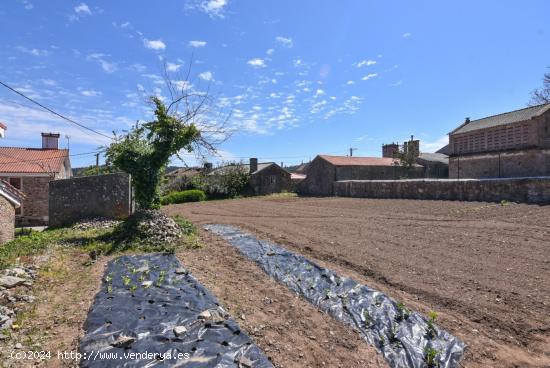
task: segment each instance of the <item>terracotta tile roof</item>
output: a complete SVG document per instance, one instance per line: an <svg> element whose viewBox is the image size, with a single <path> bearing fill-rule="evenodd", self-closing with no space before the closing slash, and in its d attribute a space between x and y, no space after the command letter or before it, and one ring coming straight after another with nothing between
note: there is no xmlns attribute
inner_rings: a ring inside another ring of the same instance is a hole
<svg viewBox="0 0 550 368"><path fill-rule="evenodd" d="M45 150L41 149L10 147L0 147L0 173L56 173L62 171L64 162L70 152L66 149L49 149Z"/></svg>
<svg viewBox="0 0 550 368"><path fill-rule="evenodd" d="M392 158L378 157L360 157L338 156L320 155L321 158L327 161L336 166L394 166L396 160Z"/></svg>
<svg viewBox="0 0 550 368"><path fill-rule="evenodd" d="M550 110L550 104L544 104L542 105L538 105L496 115L470 121L469 123L464 123L449 134L456 134L468 132L480 129L482 129L524 121L538 116Z"/></svg>

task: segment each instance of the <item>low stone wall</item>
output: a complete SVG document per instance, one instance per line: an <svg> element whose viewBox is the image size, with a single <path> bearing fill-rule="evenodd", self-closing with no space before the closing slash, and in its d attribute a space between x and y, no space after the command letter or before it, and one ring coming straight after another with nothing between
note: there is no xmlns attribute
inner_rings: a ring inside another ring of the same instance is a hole
<svg viewBox="0 0 550 368"><path fill-rule="evenodd" d="M94 217L102 217L114 219L124 219L130 215L132 208L130 175L123 173L117 173L50 181L49 186L49 226L55 227L70 224L82 219Z"/></svg>
<svg viewBox="0 0 550 368"><path fill-rule="evenodd" d="M423 199L432 200L452 200L498 202L504 200L514 202L546 204L550 204L550 177L531 177L527 178L485 179L463 179L459 180L445 179L380 180L364 181L338 181L334 183L334 192L335 196L350 197L383 198Z"/></svg>
<svg viewBox="0 0 550 368"><path fill-rule="evenodd" d="M14 235L15 211L13 206L4 196L0 195L0 245L1 245L13 239Z"/></svg>

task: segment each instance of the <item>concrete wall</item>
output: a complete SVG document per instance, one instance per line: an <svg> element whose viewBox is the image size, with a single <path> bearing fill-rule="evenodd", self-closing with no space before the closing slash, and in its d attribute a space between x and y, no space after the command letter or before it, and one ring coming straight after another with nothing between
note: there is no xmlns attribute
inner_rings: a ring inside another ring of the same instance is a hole
<svg viewBox="0 0 550 368"><path fill-rule="evenodd" d="M539 178L478 179L453 180L447 179L420 179L383 181L385 180L361 181L339 181L334 184L335 196L350 197L381 198L395 198L441 200L485 201L490 202L499 202L503 200L528 203L550 204L550 177L543 177Z"/></svg>
<svg viewBox="0 0 550 368"><path fill-rule="evenodd" d="M131 183L129 175L124 173L117 173L51 181L49 187L49 225L55 227L70 224L81 219L99 216L116 219L123 219L129 216L131 212Z"/></svg>
<svg viewBox="0 0 550 368"><path fill-rule="evenodd" d="M495 178L518 177L545 176L550 176L550 150L536 149L525 150L496 153L490 153L471 155L457 156L449 158L449 178L455 179L458 178Z"/></svg>
<svg viewBox="0 0 550 368"><path fill-rule="evenodd" d="M251 176L250 181L250 186L254 194L258 195L262 195L274 193L279 193L285 190L289 192L292 188L290 173L276 165L272 165Z"/></svg>
<svg viewBox="0 0 550 368"><path fill-rule="evenodd" d="M15 211L13 206L4 196L0 195L0 245L6 243L14 238Z"/></svg>

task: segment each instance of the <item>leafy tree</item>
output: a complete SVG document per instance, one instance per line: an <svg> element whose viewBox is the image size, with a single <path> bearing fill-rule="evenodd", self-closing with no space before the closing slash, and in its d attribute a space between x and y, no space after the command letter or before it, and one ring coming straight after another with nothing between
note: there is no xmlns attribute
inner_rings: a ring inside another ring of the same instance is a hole
<svg viewBox="0 0 550 368"><path fill-rule="evenodd" d="M156 208L160 205L159 185L165 168L171 157L183 149L189 152L193 152L193 144L199 141L201 133L195 124L186 120L175 114L171 114L168 108L159 97L154 96L150 98L155 108L154 113L155 119L142 125L137 124L129 133L118 139L107 148L106 155L108 163L132 175L133 184L135 191L135 198L138 205L143 209Z"/></svg>
<svg viewBox="0 0 550 368"><path fill-rule="evenodd" d="M541 88L533 90L531 97L530 105L536 105L550 103L550 72L544 74L543 81L543 85Z"/></svg>

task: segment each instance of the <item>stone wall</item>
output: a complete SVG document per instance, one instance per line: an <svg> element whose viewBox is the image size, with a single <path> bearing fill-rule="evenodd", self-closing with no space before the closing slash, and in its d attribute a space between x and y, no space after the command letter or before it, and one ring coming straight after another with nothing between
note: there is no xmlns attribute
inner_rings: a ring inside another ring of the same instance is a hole
<svg viewBox="0 0 550 368"><path fill-rule="evenodd" d="M16 226L36 226L47 225L48 221L48 194L49 182L54 179L54 175L34 176L22 176L15 174L9 176L0 176L0 179L9 182L9 178L16 178L20 179L20 190L25 193L26 197L22 200L21 207L18 211L21 214L16 216Z"/></svg>
<svg viewBox="0 0 550 368"><path fill-rule="evenodd" d="M471 155L457 156L449 158L449 178L455 179L458 178L496 178L519 177L546 176L550 176L550 150L540 149L532 149L495 153L490 153Z"/></svg>
<svg viewBox="0 0 550 368"><path fill-rule="evenodd" d="M98 216L115 219L124 219L130 215L132 208L130 175L123 173L117 173L58 180L50 182L49 207L49 225L55 227L70 224L82 219Z"/></svg>
<svg viewBox="0 0 550 368"><path fill-rule="evenodd" d="M6 243L14 238L15 211L13 206L4 196L0 195L0 245Z"/></svg>
<svg viewBox="0 0 550 368"><path fill-rule="evenodd" d="M256 174L251 176L250 181L250 185L251 189L255 195L262 195L274 193L279 193L283 191L290 191L292 187L290 176L288 172L276 165L272 165L262 170Z"/></svg>
<svg viewBox="0 0 550 368"><path fill-rule="evenodd" d="M533 178L482 179L463 179L459 180L441 179L382 180L364 181L339 181L334 184L334 192L335 196L350 197L383 198L423 199L434 200L451 200L474 201L499 202L503 200L528 203L550 204L550 177Z"/></svg>

